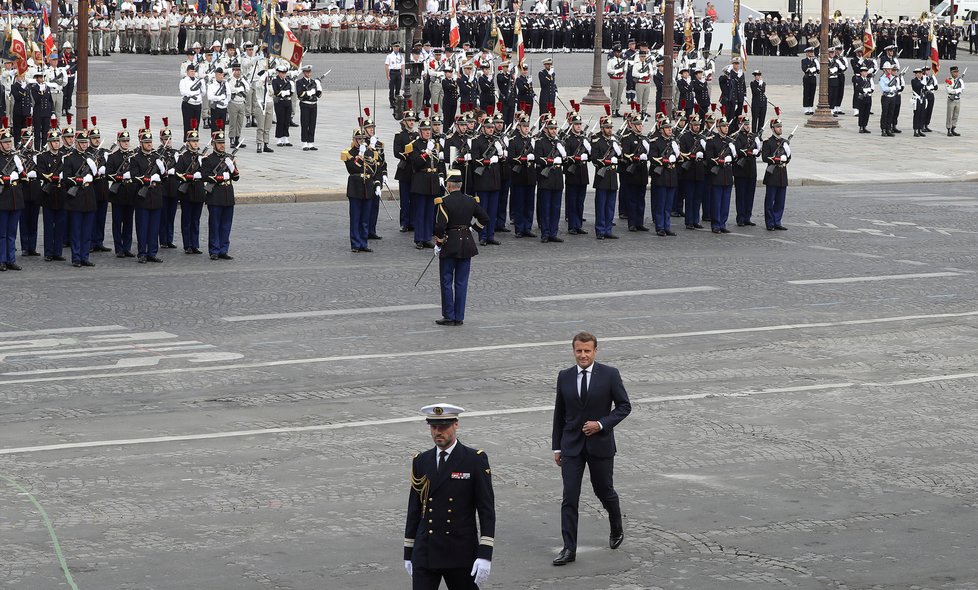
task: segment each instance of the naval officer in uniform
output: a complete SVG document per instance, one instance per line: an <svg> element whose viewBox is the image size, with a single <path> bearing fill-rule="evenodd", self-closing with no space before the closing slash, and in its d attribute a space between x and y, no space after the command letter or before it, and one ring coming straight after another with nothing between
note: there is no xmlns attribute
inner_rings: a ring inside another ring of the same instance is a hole
<svg viewBox="0 0 978 590"><path fill-rule="evenodd" d="M457 406L443 403L426 406L420 410L426 416L435 447L414 456L411 471L411 485L405 533L404 559L405 569L412 578L412 590L438 590L444 577L448 590L477 590L489 577L494 543L495 515L491 471L486 453L461 444L457 439L458 417L464 410Z"/></svg>

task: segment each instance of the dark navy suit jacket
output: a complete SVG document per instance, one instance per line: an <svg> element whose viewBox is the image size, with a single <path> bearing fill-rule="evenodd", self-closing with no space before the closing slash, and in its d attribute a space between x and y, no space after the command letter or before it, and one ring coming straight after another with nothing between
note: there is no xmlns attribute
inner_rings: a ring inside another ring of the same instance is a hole
<svg viewBox="0 0 978 590"><path fill-rule="evenodd" d="M617 451L614 435L614 427L630 414L631 406L618 369L596 362L589 368L587 405L583 404L578 394L577 381L578 369L577 365L561 371L558 376L556 388L556 399L553 424L553 450L560 450L563 457L579 456L586 450L591 457L612 457ZM589 437L581 431L586 421L599 421L603 429Z"/></svg>

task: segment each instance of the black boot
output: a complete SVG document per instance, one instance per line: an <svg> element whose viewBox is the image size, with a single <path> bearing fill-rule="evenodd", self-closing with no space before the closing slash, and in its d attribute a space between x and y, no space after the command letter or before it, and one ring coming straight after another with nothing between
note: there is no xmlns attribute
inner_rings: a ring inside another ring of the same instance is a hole
<svg viewBox="0 0 978 590"><path fill-rule="evenodd" d="M956 132L956 127L952 127L950 130L952 136L959 136L962 135Z"/></svg>
<svg viewBox="0 0 978 590"><path fill-rule="evenodd" d="M947 136L950 137L954 136L953 135L952 130L951 128L948 128L947 132Z"/></svg>

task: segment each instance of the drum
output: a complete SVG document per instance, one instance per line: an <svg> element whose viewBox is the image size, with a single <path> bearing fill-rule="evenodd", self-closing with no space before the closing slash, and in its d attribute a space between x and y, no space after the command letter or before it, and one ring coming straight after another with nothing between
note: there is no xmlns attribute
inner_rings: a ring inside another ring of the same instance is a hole
<svg viewBox="0 0 978 590"><path fill-rule="evenodd" d="M797 39L793 33L790 33L786 36L785 41L788 47L792 48L797 47L798 43Z"/></svg>
<svg viewBox="0 0 978 590"><path fill-rule="evenodd" d="M780 45L781 41L781 37L776 33L772 33L768 36L769 42L770 42L772 46L776 46Z"/></svg>
<svg viewBox="0 0 978 590"><path fill-rule="evenodd" d="M820 38L817 36L810 38L809 45L814 48L818 49L820 45Z"/></svg>

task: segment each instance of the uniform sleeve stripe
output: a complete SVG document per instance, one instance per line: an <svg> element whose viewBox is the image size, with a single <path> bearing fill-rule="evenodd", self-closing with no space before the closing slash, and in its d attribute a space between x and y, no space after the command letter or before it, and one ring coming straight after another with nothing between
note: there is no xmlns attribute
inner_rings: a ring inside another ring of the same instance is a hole
<svg viewBox="0 0 978 590"><path fill-rule="evenodd" d="M494 546L494 537L482 536L479 543L481 545L492 547Z"/></svg>
<svg viewBox="0 0 978 590"><path fill-rule="evenodd" d="M415 543L415 539L405 538L404 542L404 546L407 547L413 547Z"/></svg>

